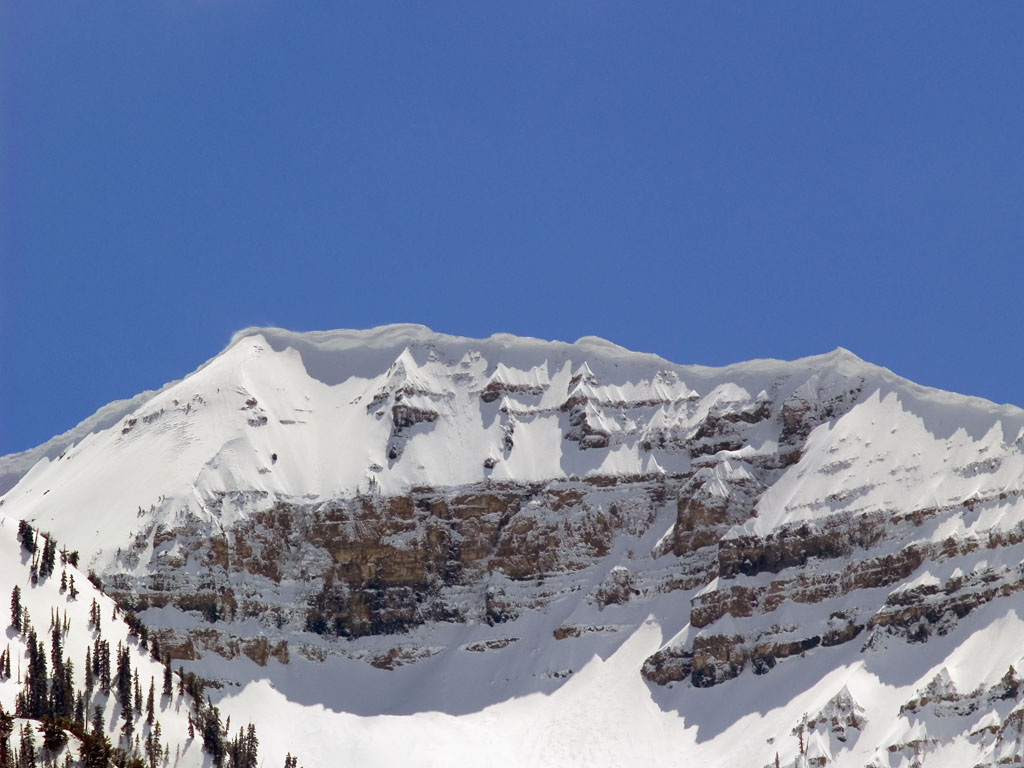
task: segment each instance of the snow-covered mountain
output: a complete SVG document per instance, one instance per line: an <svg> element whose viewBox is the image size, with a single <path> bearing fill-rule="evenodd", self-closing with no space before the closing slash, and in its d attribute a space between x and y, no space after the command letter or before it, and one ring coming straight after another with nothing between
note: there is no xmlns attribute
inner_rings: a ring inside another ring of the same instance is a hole
<svg viewBox="0 0 1024 768"><path fill-rule="evenodd" d="M222 687L215 701L239 720L254 720L270 760L298 751L306 766L334 765L339 742L362 764L440 765L462 755L473 764L740 765L985 765L1020 756L1019 698L1024 571L1024 410L915 385L844 350L791 362L761 360L720 368L677 365L591 337L568 344L500 335L480 340L438 335L418 325L308 334L248 328L226 350L180 381L111 406L36 450L0 459L1 514L25 520L75 549L121 605L137 613L179 664ZM420 746L410 757L397 746L410 739Z"/></svg>

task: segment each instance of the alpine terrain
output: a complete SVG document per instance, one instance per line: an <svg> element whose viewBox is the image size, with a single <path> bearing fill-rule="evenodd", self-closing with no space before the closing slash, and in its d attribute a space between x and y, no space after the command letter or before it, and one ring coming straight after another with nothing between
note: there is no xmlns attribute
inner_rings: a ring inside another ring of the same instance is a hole
<svg viewBox="0 0 1024 768"><path fill-rule="evenodd" d="M918 386L845 350L791 362L760 360L719 368L678 365L589 336L571 344L502 335L470 340L404 324L368 330L302 333L259 327L239 332L223 352L181 380L106 407L74 429L31 451L0 458L0 591L18 593L31 621L12 619L2 648L15 674L0 674L0 704L13 720L11 747L32 724L41 754L61 765L81 765L87 750L104 741L117 765L418 766L955 766L1024 765L1024 410ZM105 679L89 681L104 642L111 657ZM68 745L46 752L45 731L64 730ZM132 679L125 699L119 663L124 658Z"/></svg>

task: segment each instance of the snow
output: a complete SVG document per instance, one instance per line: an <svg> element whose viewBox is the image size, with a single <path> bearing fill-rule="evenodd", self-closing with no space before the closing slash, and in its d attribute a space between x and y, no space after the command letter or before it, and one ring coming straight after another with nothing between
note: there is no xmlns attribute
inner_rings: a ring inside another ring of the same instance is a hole
<svg viewBox="0 0 1024 768"><path fill-rule="evenodd" d="M89 613L94 599L99 606L101 615L101 637L110 643L112 658L120 642L131 648L131 667L137 672L144 696L148 692L150 681L155 681L155 711L162 730L162 743L169 745L173 763L175 753L180 754L179 767L202 766L210 760L201 753L201 742L187 737L190 704L175 691L169 699L162 696L163 665L151 659L147 651L141 649L123 621L112 619L115 608L114 601L95 589L84 572L70 565L61 565L59 558L53 574L33 585L29 576L29 557L16 538L18 522L0 513L0 591L5 607L1 623L5 629L5 649L12 653L12 677L6 680L0 679L0 704L9 713L14 711L16 698L22 687L19 683L28 666L27 639L8 626L10 615L6 608L14 587L19 586L21 604L28 613L39 639L50 649L51 620L55 614L68 622L70 628L63 641L64 654L73 664L73 687L84 688L84 659L97 633L89 628ZM119 737L120 721L116 690L106 697L96 688L88 708L87 720L91 720L93 706L101 706L108 736L116 746ZM72 599L69 591L60 591L61 570L73 577L78 598ZM145 718L136 724L136 732L145 738ZM250 721L243 718L235 722L246 723ZM41 550L44 539L40 538L38 543Z"/></svg>
<svg viewBox="0 0 1024 768"><path fill-rule="evenodd" d="M778 421L747 426L745 447L698 460L671 447L672 436L691 438L705 421L786 404L825 408L837 397L849 406L812 430L800 457L758 498L756 515L729 534L765 536L794 525L881 512L894 516L931 509L935 514L910 536L914 544L977 540L1024 525L1024 410L916 386L843 350L792 362L759 360L718 369L678 365L589 336L571 344L499 335L475 340L433 333L422 326L400 325L361 331L292 332L267 327L241 330L223 352L183 379L109 407L35 450L0 459L1 512L0 523L0 591L20 582L37 623L57 604L71 615L73 659L84 658L86 613L93 592L83 576L75 576L83 595L72 604L48 582L28 589L12 528L21 517L81 549L85 567L115 567L117 551L155 523L191 514L220 526L278 499L329 499L362 492L397 493L416 485L446 486L691 471L709 495L726 498L736 483L754 481L744 461L779 449ZM400 639L430 657L387 672L336 654L319 665L296 655L289 665L203 657L192 668L242 683L216 695L233 722L256 721L266 765L279 765L289 750L308 768L348 762L364 765L602 766L721 765L797 765L806 758L829 757L835 766L910 765L912 751L879 752L880 746L917 743L931 753L927 766L973 765L999 754L993 744L961 737L972 727L1002 723L1013 702L958 717L927 710L900 715L900 707L929 685L959 695L998 684L1010 665L1024 671L1022 601L992 601L923 646L882 638L869 648L867 635L835 648L815 648L759 677L750 671L711 689L646 684L639 673L645 659L667 642L681 647L698 635L756 633L758 627L806 625L825 611L847 609L848 598L804 605L786 599L774 612L749 618L725 617L696 633L687 623L690 598L723 588L718 578L694 590L656 595L643 605L597 607L576 596L499 627L445 625L422 628ZM1024 547L964 553L921 568L900 583L858 597L883 603L887 596L973 574L1017 567ZM815 730L802 757L793 728L845 695L862 707L866 723L844 743ZM625 560L624 548L656 552L675 519L672 500L641 540L621 541L607 563L564 579L583 595ZM608 448L586 449L568 438L571 418L562 405L579 400L570 416L609 436ZM167 607L148 611L148 621L190 627L194 618ZM398 404L437 417L399 428L391 410ZM641 576L674 563L667 556L635 567ZM578 638L553 639L556 627L587 628ZM504 647L474 653L467 645L512 639ZM247 503L217 502L222 494L242 490ZM0 683L0 703L13 706L12 685ZM488 402L480 394L499 383L502 397ZM735 579L736 586L764 583L770 576ZM166 713L180 732L185 710ZM415 546L414 538L395 537L391 545ZM193 744L187 760L202 762Z"/></svg>

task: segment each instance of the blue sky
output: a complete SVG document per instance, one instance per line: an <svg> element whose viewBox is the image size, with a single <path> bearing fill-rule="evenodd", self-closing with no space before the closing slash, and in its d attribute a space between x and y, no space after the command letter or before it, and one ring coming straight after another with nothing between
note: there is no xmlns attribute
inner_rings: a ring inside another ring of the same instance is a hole
<svg viewBox="0 0 1024 768"><path fill-rule="evenodd" d="M46 3L0 0L0 454L29 448L70 427L105 403L180 377L220 350L237 328L265 323L302 330L416 321L445 332L482 337L498 331L568 340L591 333L683 363L722 364L755 357L794 358L842 346L921 383L1024 405L1021 304L1024 281L1024 3L943 3L289 3L234 0Z"/></svg>

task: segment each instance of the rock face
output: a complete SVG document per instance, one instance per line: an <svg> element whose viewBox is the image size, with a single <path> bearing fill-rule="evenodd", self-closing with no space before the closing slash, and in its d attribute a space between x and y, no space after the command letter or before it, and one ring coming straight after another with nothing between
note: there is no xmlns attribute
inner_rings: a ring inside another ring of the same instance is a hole
<svg viewBox="0 0 1024 768"><path fill-rule="evenodd" d="M759 361L718 369L679 366L589 338L571 345L502 336L480 341L441 336L417 327L392 327L363 333L293 334L273 329L250 330L197 372L140 402L116 424L68 443L57 458L36 464L3 498L4 508L77 547L119 601L146 616L166 647L182 658L243 655L260 664L341 654L386 670L418 663L446 647L410 641L423 628L465 625L459 648L486 656L520 640L493 629L555 610L578 617L557 625L552 638L566 644L622 629L597 618L632 605L684 626L637 670L654 686L710 688L746 674L760 676L826 649L854 649L866 658L889 643L927 644L987 606L1017 599L1024 585L1024 412L921 388L841 351L795 362ZM798 724L800 759L824 766L852 747L873 715L844 687ZM1015 736L1001 719L985 737L1002 748ZM943 696L924 693L904 711L936 704ZM909 737L896 751L927 746Z"/></svg>

